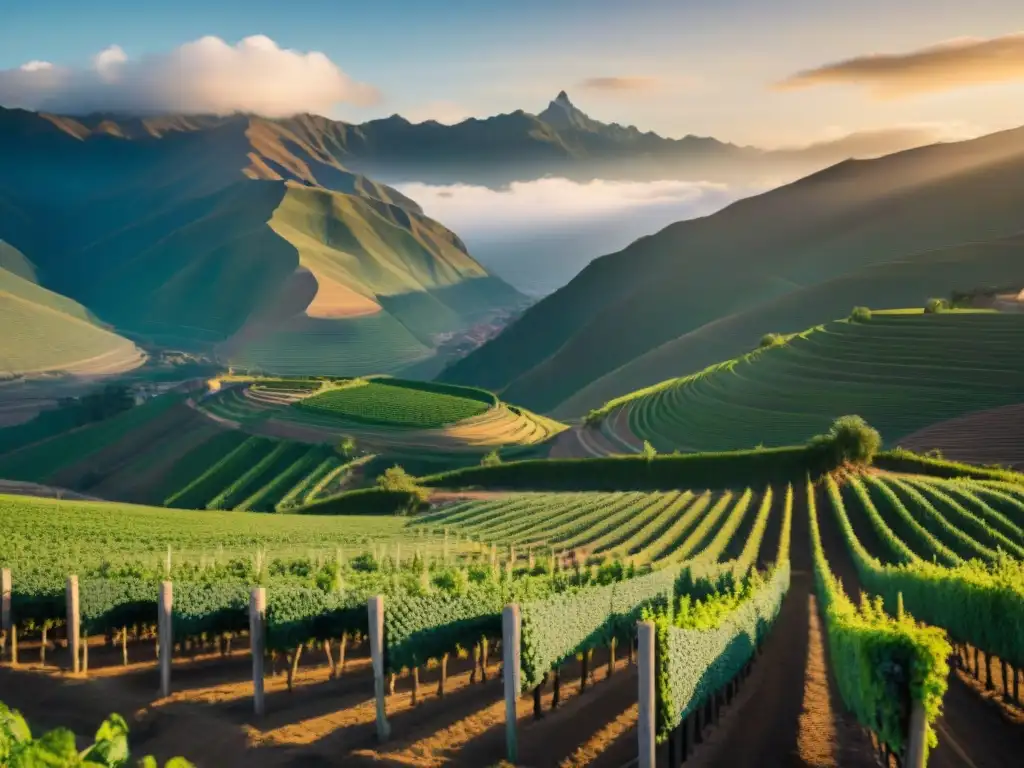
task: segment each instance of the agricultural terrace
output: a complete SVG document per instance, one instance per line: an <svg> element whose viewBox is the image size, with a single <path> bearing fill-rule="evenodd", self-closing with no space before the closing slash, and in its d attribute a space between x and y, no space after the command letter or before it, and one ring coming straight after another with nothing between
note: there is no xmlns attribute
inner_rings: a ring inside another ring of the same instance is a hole
<svg viewBox="0 0 1024 768"><path fill-rule="evenodd" d="M673 380L612 401L603 410L601 430L619 451L636 451L644 439L660 451L718 451L758 445L773 446L799 443L824 430L835 416L855 412L878 429L889 445L926 426L969 412L1015 403L1024 391L1024 358L1018 353L1024 343L1024 315L989 313L893 314L876 312L867 321L834 321L685 378Z"/></svg>
<svg viewBox="0 0 1024 768"><path fill-rule="evenodd" d="M408 383L392 383L385 381L356 380L301 400L296 405L301 409L359 423L419 429L439 428L480 415L497 403L493 397L489 401L480 396L470 397L452 393L416 387Z"/></svg>
<svg viewBox="0 0 1024 768"><path fill-rule="evenodd" d="M0 477L82 491L97 497L191 509L229 509L272 511L297 507L338 491L357 464L325 443L314 444L252 435L214 422L186 404L184 395L174 393L162 396L98 422L54 434L44 427L54 418L45 413L38 416L39 429L31 422L0 431ZM15 440L3 440L5 434L26 435L36 432L39 439L18 446Z"/></svg>
<svg viewBox="0 0 1024 768"><path fill-rule="evenodd" d="M500 446L533 446L541 444L565 428L561 423L500 402L491 392L426 382L407 382L395 379L315 381L290 380L242 380L237 377L224 380L224 386L196 403L201 412L223 425L263 435L317 442L351 436L368 451L387 454L462 453L479 455Z"/></svg>

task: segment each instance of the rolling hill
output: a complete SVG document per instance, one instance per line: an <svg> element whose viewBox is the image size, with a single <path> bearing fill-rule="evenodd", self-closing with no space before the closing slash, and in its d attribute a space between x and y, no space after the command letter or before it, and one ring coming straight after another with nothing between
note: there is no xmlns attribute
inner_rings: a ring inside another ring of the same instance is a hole
<svg viewBox="0 0 1024 768"><path fill-rule="evenodd" d="M336 160L321 124L296 118L290 126L249 116L219 118L79 119L0 109L0 236L28 259L41 286L73 300L119 332L143 343L212 353L225 363L277 372L304 373L355 374L398 369L434 355L438 335L458 332L524 300L514 289L486 272L467 252L461 240L398 191L347 170Z"/></svg>
<svg viewBox="0 0 1024 768"><path fill-rule="evenodd" d="M595 260L565 287L535 305L501 335L448 368L440 377L445 381L486 387L537 410L579 416L605 399L743 353L766 332L791 332L849 311L854 304L920 306L931 295L975 287L982 281L1004 284L1024 281L1019 238L1024 187L1024 128L964 142L929 146L869 161L847 161L789 185L734 204L712 216L677 223L618 252ZM587 396L574 397L590 386Z"/></svg>
<svg viewBox="0 0 1024 768"><path fill-rule="evenodd" d="M715 451L794 444L826 431L834 419L845 414L858 414L879 430L888 446L924 428L970 412L1017 403L1024 388L1024 363L1018 353L1024 338L1024 315L1019 313L959 312L926 314L876 312L865 321L836 321L796 334L781 344L756 349L748 354L609 402L599 430L621 450L634 450L638 441L647 440L659 451Z"/></svg>
<svg viewBox="0 0 1024 768"><path fill-rule="evenodd" d="M50 371L60 371L82 375L120 373L141 366L146 356L130 341L103 327L82 305L36 284L34 266L16 249L0 240L0 326L3 330L3 341L0 345L0 380Z"/></svg>

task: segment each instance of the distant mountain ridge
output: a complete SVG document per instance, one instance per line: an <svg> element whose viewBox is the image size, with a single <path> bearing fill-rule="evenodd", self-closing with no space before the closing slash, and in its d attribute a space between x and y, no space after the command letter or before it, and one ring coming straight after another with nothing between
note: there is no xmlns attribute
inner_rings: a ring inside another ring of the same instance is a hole
<svg viewBox="0 0 1024 768"><path fill-rule="evenodd" d="M447 125L431 120L415 124L398 114L357 124L309 114L271 120L252 115L128 117L104 114L72 118L45 116L57 126L78 137L101 134L134 139L209 130L241 121L251 121L271 144L295 145L317 165L339 168L392 183L410 181L433 183L467 182L494 185L555 175L577 180L608 179L667 179L748 182L755 178L795 178L852 157L873 157L932 142L929 133L915 128L860 133L795 148L768 150L690 134L674 140L640 128L595 120L574 104L563 90L537 115L521 110ZM274 171L273 151L263 157ZM303 176L299 168L287 170Z"/></svg>
<svg viewBox="0 0 1024 768"><path fill-rule="evenodd" d="M621 250L594 260L567 285L534 305L503 333L441 373L442 380L491 388L511 400L565 418L582 415L612 397L677 376L688 374L755 348L763 334L795 332L848 313L854 306L922 306L929 297L984 286L1024 283L1024 202L1024 127L962 142L927 146L871 160L842 162L791 184L737 202L710 216L678 222Z"/></svg>
<svg viewBox="0 0 1024 768"><path fill-rule="evenodd" d="M43 287L74 300L117 331L141 342L217 353L225 362L274 372L354 374L396 370L432 357L437 336L462 330L497 311L518 307L525 298L471 258L461 240L399 191L345 168L336 158L335 136L326 122L303 117L283 123L252 116L124 118L102 115L74 118L0 109L0 237L26 257Z"/></svg>

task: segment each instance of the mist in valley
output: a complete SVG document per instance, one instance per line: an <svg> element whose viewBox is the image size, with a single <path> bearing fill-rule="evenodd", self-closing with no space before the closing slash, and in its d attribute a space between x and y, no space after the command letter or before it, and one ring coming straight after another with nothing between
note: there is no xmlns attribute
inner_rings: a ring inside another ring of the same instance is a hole
<svg viewBox="0 0 1024 768"><path fill-rule="evenodd" d="M769 184L730 184L680 180L642 181L595 180L583 183L562 178L546 178L510 184L500 189L464 184L440 186L414 182L395 185L419 203L427 213L457 233L465 242L471 254L486 267L529 295L541 297L566 284L594 258L620 250L638 238L655 233L671 223L711 214L739 198L766 190Z"/></svg>

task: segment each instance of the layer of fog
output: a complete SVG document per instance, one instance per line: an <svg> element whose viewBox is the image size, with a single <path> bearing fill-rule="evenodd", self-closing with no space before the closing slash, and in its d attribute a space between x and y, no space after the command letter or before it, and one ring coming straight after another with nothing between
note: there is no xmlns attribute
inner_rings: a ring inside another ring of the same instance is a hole
<svg viewBox="0 0 1024 768"><path fill-rule="evenodd" d="M396 185L424 208L425 212L456 232L465 242L470 252L486 267L526 293L541 296L560 288L596 257L617 251L639 238L655 232L676 221L708 215L739 198L764 190L765 186L741 186L692 181L669 181L639 182L598 180L582 183L559 178L546 178L528 182L516 182L501 190L469 185L434 186L416 182Z"/></svg>

